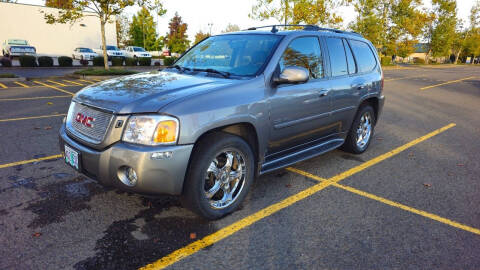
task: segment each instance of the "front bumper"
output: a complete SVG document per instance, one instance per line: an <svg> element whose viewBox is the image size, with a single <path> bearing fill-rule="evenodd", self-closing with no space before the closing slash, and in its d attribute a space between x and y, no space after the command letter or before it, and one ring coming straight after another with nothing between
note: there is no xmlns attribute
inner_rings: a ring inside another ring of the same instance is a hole
<svg viewBox="0 0 480 270"><path fill-rule="evenodd" d="M35 56L36 58L36 53L32 52L12 52L9 54L13 57L17 57L26 55L29 56Z"/></svg>
<svg viewBox="0 0 480 270"><path fill-rule="evenodd" d="M131 144L122 142L118 142L103 150L98 150L87 147L79 143L67 135L65 128L65 124L63 124L60 130L59 143L63 154L65 143L80 153L80 173L96 180L102 184L108 186L114 186L120 189L132 192L148 195L158 195L163 194L178 195L182 193L184 179L193 147L193 145L158 146L144 146ZM137 183L133 188L122 183L119 177L125 165L132 168L136 171L138 179ZM152 159L151 154L157 152L164 152L171 151L173 155L169 158L163 159Z"/></svg>

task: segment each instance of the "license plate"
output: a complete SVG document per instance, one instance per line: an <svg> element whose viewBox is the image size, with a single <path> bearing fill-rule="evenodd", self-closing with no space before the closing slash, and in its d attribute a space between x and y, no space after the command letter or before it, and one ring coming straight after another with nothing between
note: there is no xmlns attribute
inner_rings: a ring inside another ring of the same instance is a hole
<svg viewBox="0 0 480 270"><path fill-rule="evenodd" d="M67 164L71 166L77 170L79 170L79 153L70 147L66 145L64 145L65 161Z"/></svg>

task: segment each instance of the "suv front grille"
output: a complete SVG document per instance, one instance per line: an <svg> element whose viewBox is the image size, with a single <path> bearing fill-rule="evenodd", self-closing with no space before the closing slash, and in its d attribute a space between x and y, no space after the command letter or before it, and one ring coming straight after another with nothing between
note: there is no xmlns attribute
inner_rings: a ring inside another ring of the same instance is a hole
<svg viewBox="0 0 480 270"><path fill-rule="evenodd" d="M78 137L92 143L98 144L102 142L110 124L113 114L106 112L87 106L74 102L72 102L69 109L67 119L66 126L68 131L69 131ZM90 119L87 121L86 119Z"/></svg>

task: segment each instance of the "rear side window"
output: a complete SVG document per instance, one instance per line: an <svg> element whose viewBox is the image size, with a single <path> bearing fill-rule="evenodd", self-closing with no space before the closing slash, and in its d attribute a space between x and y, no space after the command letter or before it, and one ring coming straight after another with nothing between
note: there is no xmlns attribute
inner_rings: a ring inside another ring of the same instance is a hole
<svg viewBox="0 0 480 270"><path fill-rule="evenodd" d="M349 75L350 74L358 73L357 72L357 70L355 62L351 49L346 40L343 40L345 50L347 58L348 68Z"/></svg>
<svg viewBox="0 0 480 270"><path fill-rule="evenodd" d="M332 38L328 37L326 40L330 58L330 63L332 71L332 77L346 75L348 74L347 60L346 59L345 52L343 44L342 39L338 38Z"/></svg>
<svg viewBox="0 0 480 270"><path fill-rule="evenodd" d="M376 65L376 60L374 55L368 44L364 42L355 40L349 40L350 43L352 47L353 52L357 61L358 68L359 72L366 72L370 71L374 69Z"/></svg>
<svg viewBox="0 0 480 270"><path fill-rule="evenodd" d="M317 37L302 37L296 39L291 42L283 54L279 64L282 72L285 66L299 66L308 69L310 74L310 78L316 79L324 77L323 62L319 41Z"/></svg>

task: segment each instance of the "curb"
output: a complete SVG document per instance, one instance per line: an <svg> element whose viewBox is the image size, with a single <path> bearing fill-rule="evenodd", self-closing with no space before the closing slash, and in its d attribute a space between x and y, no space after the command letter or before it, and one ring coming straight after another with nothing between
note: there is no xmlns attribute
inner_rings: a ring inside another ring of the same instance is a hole
<svg viewBox="0 0 480 270"><path fill-rule="evenodd" d="M96 79L105 80L118 77L125 76L129 76L127 75L106 76L100 76L84 75L71 74L64 76L67 77L78 79L85 79L87 80L92 79Z"/></svg>
<svg viewBox="0 0 480 270"><path fill-rule="evenodd" d="M25 81L28 79L24 77L16 77L14 78L0 78L0 82L6 82L21 81Z"/></svg>

